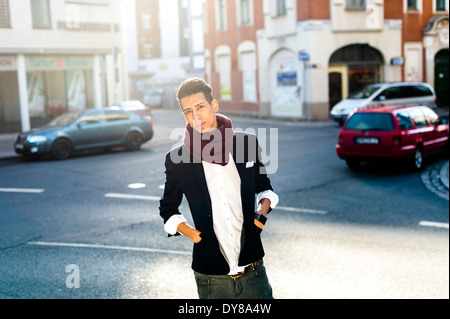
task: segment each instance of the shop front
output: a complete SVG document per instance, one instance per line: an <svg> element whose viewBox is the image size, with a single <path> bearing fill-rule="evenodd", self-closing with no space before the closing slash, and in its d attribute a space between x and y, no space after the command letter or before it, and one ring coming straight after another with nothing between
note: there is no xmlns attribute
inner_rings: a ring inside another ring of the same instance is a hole
<svg viewBox="0 0 450 319"><path fill-rule="evenodd" d="M95 107L94 76L94 57L90 56L25 56L26 82L22 84L18 81L17 62L15 56L1 58L3 65L0 69L0 117L1 133L21 131L21 103L18 92L22 89L27 92L27 106L31 127L39 126L66 112L76 112ZM102 93L106 91L106 85L100 85ZM26 85L26 88L20 88L20 85ZM105 77L100 71L100 78ZM100 80L100 84L106 82Z"/></svg>

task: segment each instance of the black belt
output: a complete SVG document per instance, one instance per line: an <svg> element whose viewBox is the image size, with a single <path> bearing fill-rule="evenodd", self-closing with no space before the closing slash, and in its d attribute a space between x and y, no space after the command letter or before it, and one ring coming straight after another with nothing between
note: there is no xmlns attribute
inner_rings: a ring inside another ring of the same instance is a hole
<svg viewBox="0 0 450 319"><path fill-rule="evenodd" d="M249 265L245 267L245 269L241 272L238 273L234 275L229 275L232 279L236 279L243 276L245 274L251 271L254 271L256 267L257 267L263 263L263 261L262 259Z"/></svg>

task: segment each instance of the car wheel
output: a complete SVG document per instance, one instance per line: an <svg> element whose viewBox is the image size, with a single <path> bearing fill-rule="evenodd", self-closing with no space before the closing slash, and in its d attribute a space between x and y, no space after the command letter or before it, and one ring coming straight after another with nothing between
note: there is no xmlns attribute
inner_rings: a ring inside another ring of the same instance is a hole
<svg viewBox="0 0 450 319"><path fill-rule="evenodd" d="M135 151L140 150L142 143L142 138L140 134L136 132L132 132L128 134L126 138L126 142L125 147L126 145L127 150L131 151Z"/></svg>
<svg viewBox="0 0 450 319"><path fill-rule="evenodd" d="M414 169L418 170L422 168L423 164L423 152L421 148L419 147L417 147L414 154L414 157L412 161L412 165Z"/></svg>
<svg viewBox="0 0 450 319"><path fill-rule="evenodd" d="M355 170L359 169L361 165L361 161L360 160L352 159L346 159L346 163L349 168Z"/></svg>
<svg viewBox="0 0 450 319"><path fill-rule="evenodd" d="M52 154L55 158L60 160L65 159L66 159L71 155L72 151L72 145L70 141L66 139L58 139L53 143L52 148Z"/></svg>

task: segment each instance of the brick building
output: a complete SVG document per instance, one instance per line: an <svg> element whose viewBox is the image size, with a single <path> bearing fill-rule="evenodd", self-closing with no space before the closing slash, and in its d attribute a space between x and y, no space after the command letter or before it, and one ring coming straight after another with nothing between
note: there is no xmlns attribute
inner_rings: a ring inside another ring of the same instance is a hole
<svg viewBox="0 0 450 319"><path fill-rule="evenodd" d="M439 88L448 83L448 0L262 0L213 0L205 2L205 74L216 90L215 95L220 100L222 108L228 111L257 114L261 116L285 117L312 120L329 119L329 109L337 102L368 83L388 81L425 81L434 85L439 95L439 102L448 105L448 92Z"/></svg>

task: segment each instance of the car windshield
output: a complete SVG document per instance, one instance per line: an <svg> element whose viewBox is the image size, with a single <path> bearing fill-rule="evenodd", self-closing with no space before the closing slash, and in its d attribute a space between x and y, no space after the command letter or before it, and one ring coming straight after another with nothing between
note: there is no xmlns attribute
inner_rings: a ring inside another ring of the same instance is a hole
<svg viewBox="0 0 450 319"><path fill-rule="evenodd" d="M50 122L45 126L50 127L55 127L66 126L71 125L80 114L81 113L66 113L56 118Z"/></svg>
<svg viewBox="0 0 450 319"><path fill-rule="evenodd" d="M375 131L390 131L394 130L394 124L393 119L391 114L387 113L355 113L348 121L346 125L345 124L345 129L350 130Z"/></svg>
<svg viewBox="0 0 450 319"><path fill-rule="evenodd" d="M368 98L381 87L379 86L368 86L361 90L356 91L350 94L348 98L349 99L364 99Z"/></svg>

